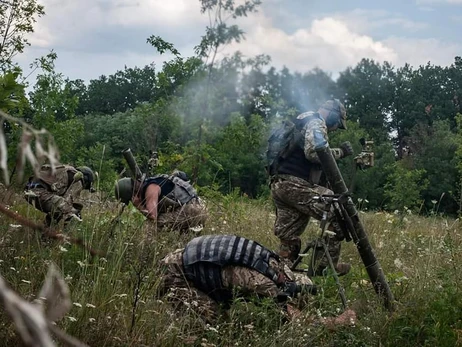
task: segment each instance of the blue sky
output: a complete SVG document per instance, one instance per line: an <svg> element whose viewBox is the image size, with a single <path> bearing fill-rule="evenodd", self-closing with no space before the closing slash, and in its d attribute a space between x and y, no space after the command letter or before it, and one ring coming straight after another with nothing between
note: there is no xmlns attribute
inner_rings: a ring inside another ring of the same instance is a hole
<svg viewBox="0 0 462 347"><path fill-rule="evenodd" d="M257 14L251 14L237 23L246 31L246 40L238 44L233 44L220 52L220 57L239 50L249 57L264 53L272 56L272 64L278 68L285 66L294 71L305 72L317 67L329 72L335 77L342 70L357 63L363 57L390 62L397 66L409 63L414 66L430 62L440 65L447 65L452 63L456 55L462 55L462 0L371 0L262 0L263 4ZM159 66L169 56L161 56L145 42L151 34L158 35L171 42L186 56L191 55L202 34L207 23L207 16L200 14L200 0L39 0L45 7L46 15L37 21L35 33L30 36L31 47L27 48L25 53L17 57L17 61L26 69L29 63L53 49L58 55L57 70L72 79L80 78L86 81L116 72L126 66L142 66L153 63Z"/></svg>

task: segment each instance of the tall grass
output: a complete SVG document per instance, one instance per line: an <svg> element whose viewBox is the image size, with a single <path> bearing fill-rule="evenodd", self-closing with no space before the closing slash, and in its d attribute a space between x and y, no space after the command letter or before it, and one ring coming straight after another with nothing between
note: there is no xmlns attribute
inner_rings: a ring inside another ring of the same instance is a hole
<svg viewBox="0 0 462 347"><path fill-rule="evenodd" d="M87 205L83 212L84 222L71 226L67 232L84 238L91 247L104 251L106 256L93 258L82 249L75 246L42 240L38 234L30 233L0 215L0 272L15 290L31 301L40 288L50 260L58 264L71 290L73 309L59 325L70 334L93 346L306 346L451 346L462 345L462 276L459 267L462 262L461 227L459 221L435 215L429 218L415 216L404 211L397 214L362 212L361 217L397 300L397 310L391 314L382 308L368 280L367 274L354 245L350 243L343 244L342 259L353 263L352 273L341 278L349 303L358 313L358 321L355 326L343 327L333 331L313 323L313 317L336 315L343 309L332 277L317 277L313 280L322 288L318 295L307 299L301 317L288 322L270 299L259 303L236 301L228 313L212 326L190 312L177 313L162 297L157 297L158 270L156 263L168 252L181 247L195 235L172 233L158 234L142 255L140 245L144 231L144 218L132 207L126 208L120 219L115 218L119 208L108 200ZM210 219L203 234L236 234L256 240L274 250L279 242L272 232L274 213L271 202L263 200L250 200L235 193L228 196L203 192L209 196ZM19 343L13 326L6 315L1 315L0 345L13 346ZM41 222L43 215L18 199L11 202L11 208L32 219ZM303 237L306 241L317 235L318 224L311 221Z"/></svg>

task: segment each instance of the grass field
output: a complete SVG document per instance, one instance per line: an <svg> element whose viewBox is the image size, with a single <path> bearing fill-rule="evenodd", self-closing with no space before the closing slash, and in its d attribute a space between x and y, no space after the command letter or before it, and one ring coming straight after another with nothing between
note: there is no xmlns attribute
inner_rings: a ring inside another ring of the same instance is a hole
<svg viewBox="0 0 462 347"><path fill-rule="evenodd" d="M370 283L355 246L351 243L343 244L342 259L353 264L352 273L341 278L349 304L358 313L358 320L354 326L341 327L333 331L321 326L312 324L313 317L337 315L343 309L333 277L315 277L314 282L322 288L319 294L308 299L300 317L287 322L274 303L268 300L256 305L251 302L236 301L228 315L211 327L192 313L177 314L164 299L156 296L158 274L156 263L166 253L182 246L194 235L160 234L149 247L149 257L140 258L140 243L142 239L144 217L129 205L119 220L115 220L119 207L110 201L89 202L83 212L84 221L78 225L72 225L68 232L74 236L84 238L90 246L106 253L104 257L92 257L79 246L42 240L38 233L16 225L16 221L0 216L0 273L17 292L30 301L40 289L51 261L57 264L70 288L73 305L72 309L58 325L70 334L92 346L382 346L462 346L462 275L459 267L462 262L462 229L460 221L439 216L421 217L402 210L393 213L361 211L361 218L390 284L397 303L395 312L391 313L383 310ZM208 192L206 196L211 217L202 234L236 234L256 240L275 250L278 243L272 232L274 213L271 200L251 200L236 194L225 196ZM42 222L43 215L14 195L4 194L3 202L9 204L11 209L37 222ZM20 344L13 325L7 314L1 314L0 345L15 346ZM311 222L303 236L305 240L313 238L319 230L318 223Z"/></svg>

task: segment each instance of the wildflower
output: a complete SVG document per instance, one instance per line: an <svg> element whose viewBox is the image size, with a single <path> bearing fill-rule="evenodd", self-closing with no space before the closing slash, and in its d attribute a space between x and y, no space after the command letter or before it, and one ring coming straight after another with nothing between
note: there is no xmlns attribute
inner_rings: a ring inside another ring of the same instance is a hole
<svg viewBox="0 0 462 347"><path fill-rule="evenodd" d="M399 210L395 210L394 213L396 215L400 214L399 213Z"/></svg>
<svg viewBox="0 0 462 347"><path fill-rule="evenodd" d="M81 308L82 306L80 303L76 302L74 302L73 305L77 307Z"/></svg>
<svg viewBox="0 0 462 347"><path fill-rule="evenodd" d="M96 308L96 306L92 304L88 303L87 302L86 307L91 308Z"/></svg>
<svg viewBox="0 0 462 347"><path fill-rule="evenodd" d="M59 250L62 252L68 252L68 251L65 247L61 246L59 246Z"/></svg>
<svg viewBox="0 0 462 347"><path fill-rule="evenodd" d="M72 276L68 275L63 279L66 281L70 281L74 278Z"/></svg>
<svg viewBox="0 0 462 347"><path fill-rule="evenodd" d="M80 267L84 268L82 267L85 267L85 263L81 261L77 261L77 263Z"/></svg>
<svg viewBox="0 0 462 347"><path fill-rule="evenodd" d="M400 259L396 258L394 261L394 265L398 268L401 268L403 265L402 261Z"/></svg>
<svg viewBox="0 0 462 347"><path fill-rule="evenodd" d="M434 205L436 205L437 201L435 200L431 200L431 203Z"/></svg>
<svg viewBox="0 0 462 347"><path fill-rule="evenodd" d="M91 318L90 316L89 321L91 323L92 323L96 321L96 319L95 318Z"/></svg>
<svg viewBox="0 0 462 347"><path fill-rule="evenodd" d="M74 322L78 320L76 318L71 316L67 316L68 319L72 322Z"/></svg>
<svg viewBox="0 0 462 347"><path fill-rule="evenodd" d="M31 281L26 280L22 279L21 282L29 284L31 284Z"/></svg>

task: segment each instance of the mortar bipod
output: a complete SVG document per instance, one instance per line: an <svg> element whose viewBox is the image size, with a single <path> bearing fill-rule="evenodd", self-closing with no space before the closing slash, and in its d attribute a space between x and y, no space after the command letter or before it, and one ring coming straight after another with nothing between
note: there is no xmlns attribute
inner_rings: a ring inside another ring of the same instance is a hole
<svg viewBox="0 0 462 347"><path fill-rule="evenodd" d="M335 232L326 231L328 221L327 217L329 212L334 211L345 237L348 241L351 240L350 232L349 228L342 223L340 219L345 216L343 206L348 200L348 196L345 194L331 194L329 195L317 195L313 197L313 200L318 200L324 204L324 208L320 225L321 230L319 236L314 240L309 241L302 253L300 253L290 269L293 271L306 273L309 278L316 276L317 272L316 256L319 251L323 252L328 261L330 269L338 288L338 292L345 310L347 306L347 302L344 289L340 282L331 256L328 247L329 237ZM298 269L297 267L308 254L308 253L312 248L311 260L308 269Z"/></svg>

